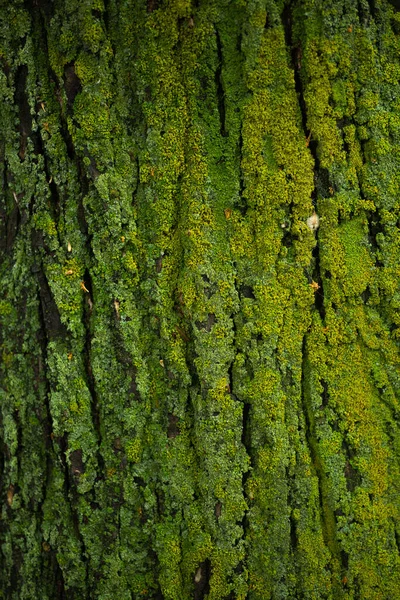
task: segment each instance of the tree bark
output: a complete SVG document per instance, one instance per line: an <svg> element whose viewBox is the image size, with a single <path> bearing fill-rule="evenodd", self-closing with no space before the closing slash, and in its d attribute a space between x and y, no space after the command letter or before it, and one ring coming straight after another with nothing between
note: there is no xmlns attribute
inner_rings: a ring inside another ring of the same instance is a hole
<svg viewBox="0 0 400 600"><path fill-rule="evenodd" d="M53 599L260 600L306 599L390 600L400 597L400 433L400 200L400 13L384 0L0 0L1 189L0 210L0 474L1 515L0 526L0 597L14 600Z"/></svg>

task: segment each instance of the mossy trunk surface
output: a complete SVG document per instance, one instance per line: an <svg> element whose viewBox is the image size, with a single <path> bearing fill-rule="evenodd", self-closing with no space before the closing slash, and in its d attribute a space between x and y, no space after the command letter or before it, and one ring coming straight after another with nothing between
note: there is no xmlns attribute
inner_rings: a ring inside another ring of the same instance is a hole
<svg viewBox="0 0 400 600"><path fill-rule="evenodd" d="M397 600L400 596L400 12L383 0L0 0L0 150L1 172L0 225L0 598L15 600L138 600L144 598L159 600ZM316 211L321 225L313 231L306 221Z"/></svg>

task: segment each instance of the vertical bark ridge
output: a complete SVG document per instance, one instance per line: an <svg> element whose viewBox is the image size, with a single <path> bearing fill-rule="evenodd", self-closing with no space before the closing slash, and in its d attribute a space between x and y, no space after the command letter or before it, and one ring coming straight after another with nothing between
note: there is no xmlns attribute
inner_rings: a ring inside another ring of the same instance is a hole
<svg viewBox="0 0 400 600"><path fill-rule="evenodd" d="M398 505L396 484L385 483L397 475L396 452L386 434L386 410L377 398L378 391L367 365L374 355L375 370L384 378L397 354L396 343L386 324L386 302L384 288L377 282L391 277L384 261L377 263L377 240L385 238L382 222L372 234L367 221L380 222L381 210L389 221L393 199L385 183L377 185L375 164L379 162L381 175L393 191L398 185L387 165L396 153L396 141L376 116L380 110L390 123L394 102L386 96L386 72L393 69L396 59L396 44L389 24L391 9L382 3L376 4L374 14L365 6L363 10L347 3L337 4L334 19L321 7L298 3L296 10L297 36L302 49L301 77L303 81L308 127L315 142L319 168L316 178L317 205L321 223L319 235L320 276L323 284L325 317L320 334L315 329L310 335L310 359L318 387L326 389L326 400L316 424L316 433L330 502L335 515L337 536L341 555L340 579L343 591L359 597L390 596L399 585L397 575L387 570L383 581L378 585L377 570L384 568L376 550L376 534L385 537L393 561L397 562L390 516ZM363 148L365 135L373 152L368 155ZM373 527L366 515L372 510L376 516ZM381 358L382 352L388 359L386 369ZM314 359L311 338L318 351ZM391 246L391 257L397 256L397 250ZM315 410L320 401L314 396Z"/></svg>

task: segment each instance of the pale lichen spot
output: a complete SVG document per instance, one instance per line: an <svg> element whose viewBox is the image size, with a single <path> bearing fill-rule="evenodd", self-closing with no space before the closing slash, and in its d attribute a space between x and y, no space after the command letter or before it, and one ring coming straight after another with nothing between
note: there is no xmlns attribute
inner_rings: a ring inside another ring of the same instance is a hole
<svg viewBox="0 0 400 600"><path fill-rule="evenodd" d="M307 225L311 231L316 231L319 227L319 225L320 221L318 216L315 211L307 220Z"/></svg>

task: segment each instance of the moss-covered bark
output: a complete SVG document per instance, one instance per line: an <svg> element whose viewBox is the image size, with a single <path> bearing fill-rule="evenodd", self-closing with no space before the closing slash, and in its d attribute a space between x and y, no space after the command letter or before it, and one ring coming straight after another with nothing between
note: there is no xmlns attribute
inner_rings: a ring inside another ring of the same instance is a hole
<svg viewBox="0 0 400 600"><path fill-rule="evenodd" d="M400 13L384 0L0 0L0 149L1 171L0 224L0 494L0 598L16 600L92 599L223 600L393 600L400 597L400 433ZM313 232L306 220L316 211L321 226Z"/></svg>

